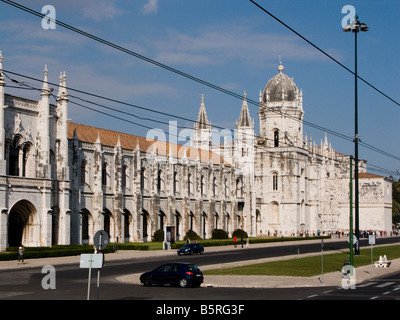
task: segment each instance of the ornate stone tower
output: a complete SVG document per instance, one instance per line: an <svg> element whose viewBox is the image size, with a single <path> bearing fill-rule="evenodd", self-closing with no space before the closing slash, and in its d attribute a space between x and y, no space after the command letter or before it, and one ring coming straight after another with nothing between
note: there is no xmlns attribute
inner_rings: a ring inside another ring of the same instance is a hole
<svg viewBox="0 0 400 320"><path fill-rule="evenodd" d="M301 146L303 139L303 127L302 122L304 113L303 108L302 93L297 87L292 78L283 73L284 68L281 62L278 68L279 73L271 79L269 81L260 97L259 120L260 118L260 137L264 140L264 144L269 147L296 146Z"/></svg>
<svg viewBox="0 0 400 320"><path fill-rule="evenodd" d="M210 150L212 142L211 131L211 124L208 119L205 107L204 101L204 97L202 95L200 108L197 120L194 125L194 129L193 136L191 143L192 143L192 147L201 149L206 150Z"/></svg>

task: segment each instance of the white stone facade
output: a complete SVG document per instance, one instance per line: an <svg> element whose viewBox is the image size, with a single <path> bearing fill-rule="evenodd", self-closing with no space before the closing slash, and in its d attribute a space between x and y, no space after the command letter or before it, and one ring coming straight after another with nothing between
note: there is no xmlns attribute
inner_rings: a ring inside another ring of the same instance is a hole
<svg viewBox="0 0 400 320"><path fill-rule="evenodd" d="M51 93L48 87L46 68L40 100L35 101L5 94L5 78L2 72L2 57L0 52L0 250L21 244L28 246L48 246L53 244L92 243L95 232L102 229L108 232L112 242L150 241L155 231L168 225L175 227L175 237L181 240L190 228L203 238L209 238L215 228L224 229L230 234L237 228L244 229L251 236L269 235L284 236L349 230L349 157L335 152L326 139L319 145L303 136L303 112L302 94L292 80L283 73L283 66L278 66L279 73L269 81L260 97L260 134L256 135L245 95L233 139L218 146L212 145L211 125L207 117L203 96L190 147L183 146L75 123L68 121L68 96L65 73L60 75L60 82L56 106L49 103ZM362 160L360 168L360 230L391 231L391 182L386 178L366 173L366 162Z"/></svg>

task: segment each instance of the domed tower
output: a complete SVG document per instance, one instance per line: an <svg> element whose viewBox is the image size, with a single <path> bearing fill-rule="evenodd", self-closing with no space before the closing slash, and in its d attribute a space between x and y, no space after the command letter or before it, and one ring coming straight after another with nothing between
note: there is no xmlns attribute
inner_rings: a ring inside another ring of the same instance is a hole
<svg viewBox="0 0 400 320"><path fill-rule="evenodd" d="M304 113L302 105L302 93L295 84L292 78L283 73L284 68L281 62L278 68L279 73L269 80L262 93L259 98L260 106L259 110L260 128L260 142L270 147L280 147L301 146L303 139L303 126L302 122Z"/></svg>

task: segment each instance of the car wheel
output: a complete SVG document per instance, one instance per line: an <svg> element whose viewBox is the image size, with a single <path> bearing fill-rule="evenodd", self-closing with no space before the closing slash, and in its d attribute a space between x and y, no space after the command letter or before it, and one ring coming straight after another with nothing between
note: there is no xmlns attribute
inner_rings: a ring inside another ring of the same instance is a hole
<svg viewBox="0 0 400 320"><path fill-rule="evenodd" d="M147 277L148 278L145 278L143 282L144 286L151 286L152 285L152 281L151 278Z"/></svg>
<svg viewBox="0 0 400 320"><path fill-rule="evenodd" d="M182 278L179 282L179 286L183 288L187 287L188 284L188 280L186 278Z"/></svg>

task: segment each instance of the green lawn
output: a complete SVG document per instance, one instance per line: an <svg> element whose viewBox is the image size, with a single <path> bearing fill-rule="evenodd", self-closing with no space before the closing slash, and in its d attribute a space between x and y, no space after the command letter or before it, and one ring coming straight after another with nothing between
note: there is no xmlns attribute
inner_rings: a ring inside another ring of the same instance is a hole
<svg viewBox="0 0 400 320"><path fill-rule="evenodd" d="M281 276L292 276L309 277L321 274L322 269L321 260L321 255L311 257L297 258L289 260L276 261L263 263L253 264L245 266L208 270L204 271L204 275L258 275ZM326 273L337 271L339 271L343 268L345 260L349 260L349 252L342 252L344 253L326 254L323 255L323 272ZM378 261L380 255L386 255L389 260L400 258L400 245L396 245L390 246L373 247L373 261ZM371 249L360 249L360 255L354 255L354 267L357 267L370 264L371 262Z"/></svg>

